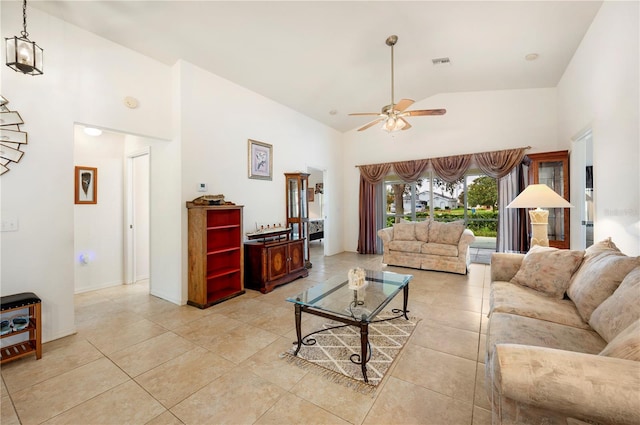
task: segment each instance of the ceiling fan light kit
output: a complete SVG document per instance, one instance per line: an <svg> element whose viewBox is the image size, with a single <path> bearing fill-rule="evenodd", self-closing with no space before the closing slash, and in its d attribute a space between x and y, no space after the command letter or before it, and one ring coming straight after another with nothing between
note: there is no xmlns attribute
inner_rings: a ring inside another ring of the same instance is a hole
<svg viewBox="0 0 640 425"><path fill-rule="evenodd" d="M383 107L380 113L351 113L350 116L377 116L377 118L358 129L358 131L363 131L379 123L383 123L381 129L388 132L411 129L411 124L404 118L410 116L445 115L446 109L413 110L409 111L405 110L415 102L410 99L402 99L397 103L395 103L394 92L394 47L398 40L397 35L391 35L386 40L386 44L391 47L391 103Z"/></svg>

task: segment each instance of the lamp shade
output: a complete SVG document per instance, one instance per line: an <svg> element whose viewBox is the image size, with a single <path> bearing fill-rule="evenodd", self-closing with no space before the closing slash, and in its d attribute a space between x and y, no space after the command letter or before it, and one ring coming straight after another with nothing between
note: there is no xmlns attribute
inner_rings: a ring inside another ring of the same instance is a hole
<svg viewBox="0 0 640 425"><path fill-rule="evenodd" d="M506 208L569 208L574 207L570 203L548 186L544 184L533 184L526 187L512 202L508 204Z"/></svg>

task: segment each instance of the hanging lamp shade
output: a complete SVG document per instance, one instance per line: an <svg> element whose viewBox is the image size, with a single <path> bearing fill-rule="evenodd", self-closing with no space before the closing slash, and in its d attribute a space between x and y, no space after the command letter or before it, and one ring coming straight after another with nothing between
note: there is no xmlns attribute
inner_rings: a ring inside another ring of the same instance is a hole
<svg viewBox="0 0 640 425"><path fill-rule="evenodd" d="M21 37L17 36L5 38L6 50L6 65L15 71L30 75L43 75L43 49L28 38L26 19L26 0L23 0L23 29L21 32Z"/></svg>

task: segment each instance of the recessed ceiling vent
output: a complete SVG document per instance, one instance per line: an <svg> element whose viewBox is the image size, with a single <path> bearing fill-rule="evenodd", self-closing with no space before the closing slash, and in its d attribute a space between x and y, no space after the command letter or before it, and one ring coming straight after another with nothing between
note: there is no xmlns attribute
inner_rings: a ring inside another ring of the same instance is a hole
<svg viewBox="0 0 640 425"><path fill-rule="evenodd" d="M436 58L432 59L432 62L434 66L445 65L450 65L451 63L450 58L446 57L442 57L444 58Z"/></svg>

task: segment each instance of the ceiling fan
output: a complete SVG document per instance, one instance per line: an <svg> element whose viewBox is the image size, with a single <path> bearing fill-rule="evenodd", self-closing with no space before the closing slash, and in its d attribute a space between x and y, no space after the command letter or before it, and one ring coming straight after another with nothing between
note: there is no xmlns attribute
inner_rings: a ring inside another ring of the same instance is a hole
<svg viewBox="0 0 640 425"><path fill-rule="evenodd" d="M394 100L394 47L398 40L397 35L391 35L386 40L386 44L391 47L391 104L384 106L380 113L351 113L350 116L379 116L375 119L357 130L363 131L379 123L383 123L382 129L389 132L408 129L412 127L404 118L410 116L444 115L447 109L410 110L410 111L405 110L415 102L410 99L402 99L396 104Z"/></svg>

